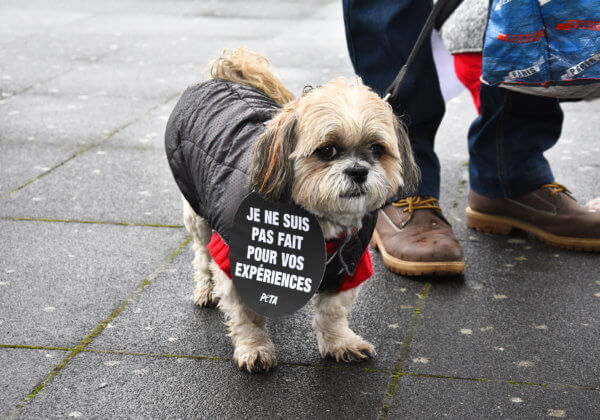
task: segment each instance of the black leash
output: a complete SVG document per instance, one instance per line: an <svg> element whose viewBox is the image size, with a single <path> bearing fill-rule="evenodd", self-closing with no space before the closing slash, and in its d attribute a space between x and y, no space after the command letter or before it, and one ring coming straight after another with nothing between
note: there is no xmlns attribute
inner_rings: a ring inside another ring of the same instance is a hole
<svg viewBox="0 0 600 420"><path fill-rule="evenodd" d="M386 101L396 96L399 87L403 81L411 65L422 46L424 41L430 39L432 29L435 27L440 27L462 1L463 0L438 0L434 6L423 28L420 33L418 38L406 62L402 67L394 80L388 89L387 89L383 99Z"/></svg>

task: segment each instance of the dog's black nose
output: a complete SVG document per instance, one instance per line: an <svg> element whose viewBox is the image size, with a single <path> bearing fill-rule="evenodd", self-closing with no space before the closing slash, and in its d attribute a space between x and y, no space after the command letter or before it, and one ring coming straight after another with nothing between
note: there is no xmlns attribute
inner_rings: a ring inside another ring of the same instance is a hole
<svg viewBox="0 0 600 420"><path fill-rule="evenodd" d="M369 171L367 167L360 165L356 164L346 169L345 168L344 173L349 176L352 180L358 184L362 184L366 181Z"/></svg>

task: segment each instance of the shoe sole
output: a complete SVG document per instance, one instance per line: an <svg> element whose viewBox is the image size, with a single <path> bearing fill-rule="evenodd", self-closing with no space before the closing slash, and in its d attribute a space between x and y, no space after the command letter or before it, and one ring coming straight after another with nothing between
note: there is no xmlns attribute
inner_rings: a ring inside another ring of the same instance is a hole
<svg viewBox="0 0 600 420"><path fill-rule="evenodd" d="M581 251L596 252L600 251L600 239L579 238L573 237L561 236L546 232L530 224L509 217L492 215L482 213L472 210L470 207L466 207L466 223L467 227L483 232L504 235L508 234L514 227L532 234L544 242L557 247L573 250Z"/></svg>
<svg viewBox="0 0 600 420"><path fill-rule="evenodd" d="M395 273L406 276L455 276L464 274L465 262L459 261L418 262L403 260L397 258L387 253L379 236L375 230L371 243L372 247L376 249L380 252L384 266Z"/></svg>

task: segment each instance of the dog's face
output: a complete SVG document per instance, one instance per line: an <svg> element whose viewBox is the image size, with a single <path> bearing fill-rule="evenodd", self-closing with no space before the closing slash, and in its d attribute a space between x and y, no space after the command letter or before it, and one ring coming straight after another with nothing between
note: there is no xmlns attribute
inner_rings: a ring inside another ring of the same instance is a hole
<svg viewBox="0 0 600 420"><path fill-rule="evenodd" d="M394 115L390 106L377 95L362 84L352 85L343 80L335 80L323 86L312 90L300 98L286 105L280 113L271 121L266 131L256 144L251 172L251 185L264 197L273 200L291 200L317 216L344 224L344 220L360 220L366 213L382 206L387 198L409 191L416 186L418 174L406 133Z"/></svg>

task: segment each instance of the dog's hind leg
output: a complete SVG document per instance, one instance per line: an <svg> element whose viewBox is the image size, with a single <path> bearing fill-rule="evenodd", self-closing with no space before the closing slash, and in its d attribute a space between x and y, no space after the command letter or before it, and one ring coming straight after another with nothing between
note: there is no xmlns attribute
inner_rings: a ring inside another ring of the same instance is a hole
<svg viewBox="0 0 600 420"><path fill-rule="evenodd" d="M315 315L313 322L313 327L316 333L320 353L322 357L333 357L337 361L358 361L368 359L376 354L374 346L356 334L350 329L347 318L348 313L358 293L359 287L341 292L326 292L317 294L314 299Z"/></svg>
<svg viewBox="0 0 600 420"><path fill-rule="evenodd" d="M216 299L213 293L213 287L212 274L210 270L209 265L212 260L211 256L206 246L209 242L212 234L212 230L205 219L196 214L187 201L183 197L183 215L184 225L193 238L193 243L194 257L193 264L195 271L194 275L196 283L195 289L193 295L193 300L195 304L202 307L216 304Z"/></svg>
<svg viewBox="0 0 600 420"><path fill-rule="evenodd" d="M234 349L233 358L241 370L246 370L250 372L264 372L277 365L274 345L264 328L265 324L265 317L257 314L244 305L233 286L232 280L227 277L213 261L211 266L215 288L214 293L219 302L218 306L225 315Z"/></svg>

